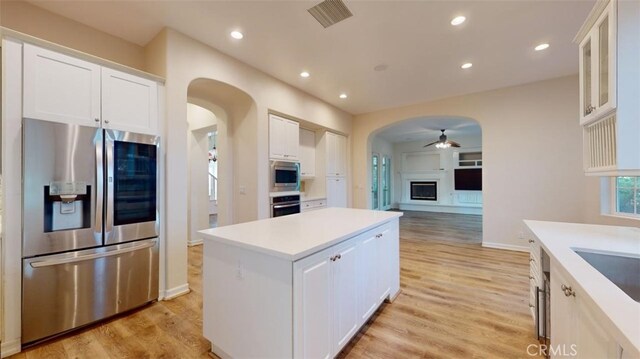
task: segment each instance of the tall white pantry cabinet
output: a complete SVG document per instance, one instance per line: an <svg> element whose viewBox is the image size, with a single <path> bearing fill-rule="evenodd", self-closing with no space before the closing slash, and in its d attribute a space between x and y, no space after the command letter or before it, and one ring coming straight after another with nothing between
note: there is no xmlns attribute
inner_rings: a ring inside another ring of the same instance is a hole
<svg viewBox="0 0 640 359"><path fill-rule="evenodd" d="M2 221L2 276L4 280L2 291L2 356L10 355L21 351L21 253L22 230L21 226L22 200L22 122L24 118L155 135L160 135L164 89L162 79L85 54L28 38L23 38L18 34L14 37L6 35L2 40L2 147L3 159L2 164L4 208L11 211L4 210ZM161 230L160 241L163 242L164 231ZM161 279L160 290L165 289ZM161 178L161 188L165 184ZM160 212L165 212L161 204ZM164 165L160 160L161 171Z"/></svg>
<svg viewBox="0 0 640 359"><path fill-rule="evenodd" d="M325 135L326 177L327 207L348 207L347 199L348 193L347 188L347 155L348 151L347 144L347 139L345 136L326 131Z"/></svg>

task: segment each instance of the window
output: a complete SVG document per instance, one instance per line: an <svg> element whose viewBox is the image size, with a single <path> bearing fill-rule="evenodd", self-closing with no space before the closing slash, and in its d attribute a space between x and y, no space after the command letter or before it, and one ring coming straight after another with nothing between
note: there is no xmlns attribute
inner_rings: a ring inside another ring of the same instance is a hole
<svg viewBox="0 0 640 359"><path fill-rule="evenodd" d="M617 214L635 216L640 216L640 176L638 177L617 177L615 183L614 209Z"/></svg>

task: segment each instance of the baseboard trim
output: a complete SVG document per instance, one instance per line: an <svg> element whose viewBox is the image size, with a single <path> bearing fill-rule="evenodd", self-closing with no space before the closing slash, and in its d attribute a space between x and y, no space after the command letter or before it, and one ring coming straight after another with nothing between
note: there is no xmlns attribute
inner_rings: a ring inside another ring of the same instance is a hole
<svg viewBox="0 0 640 359"><path fill-rule="evenodd" d="M190 290L188 283L182 285L166 290L165 291L162 300L169 300L173 299L182 295L189 294Z"/></svg>
<svg viewBox="0 0 640 359"><path fill-rule="evenodd" d="M483 208L479 207L446 205L424 205L412 204L401 203L399 206L399 210L417 211L428 212L449 213L460 214L464 214L483 215Z"/></svg>
<svg viewBox="0 0 640 359"><path fill-rule="evenodd" d="M209 356L213 358L227 359L231 359L232 357L227 353L212 343L211 348L212 346L210 353L209 351Z"/></svg>
<svg viewBox="0 0 640 359"><path fill-rule="evenodd" d="M507 250L523 252L529 252L529 247L527 246L523 246L508 244L493 242L486 242L482 241L482 247Z"/></svg>
<svg viewBox="0 0 640 359"><path fill-rule="evenodd" d="M20 338L19 338L11 340L2 343L0 349L1 358L9 357L10 356L19 353L21 350L21 342Z"/></svg>
<svg viewBox="0 0 640 359"><path fill-rule="evenodd" d="M188 247L190 247L203 244L203 239L201 238L196 238L198 239L190 240L188 242Z"/></svg>
<svg viewBox="0 0 640 359"><path fill-rule="evenodd" d="M401 293L401 289L394 293L396 294L391 295L387 298L384 300L388 303L392 303L398 298Z"/></svg>

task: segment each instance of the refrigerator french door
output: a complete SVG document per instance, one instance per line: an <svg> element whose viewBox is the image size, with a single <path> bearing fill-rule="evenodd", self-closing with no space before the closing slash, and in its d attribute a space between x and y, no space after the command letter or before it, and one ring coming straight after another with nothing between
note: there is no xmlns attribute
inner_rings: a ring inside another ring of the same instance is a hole
<svg viewBox="0 0 640 359"><path fill-rule="evenodd" d="M91 127L25 119L23 123L23 237L22 344L30 344L140 306L157 298L158 292L158 137Z"/></svg>

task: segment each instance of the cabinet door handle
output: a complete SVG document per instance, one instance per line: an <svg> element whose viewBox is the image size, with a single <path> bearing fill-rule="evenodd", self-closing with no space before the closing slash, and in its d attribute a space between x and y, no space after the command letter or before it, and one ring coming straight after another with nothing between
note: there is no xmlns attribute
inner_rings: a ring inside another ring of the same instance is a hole
<svg viewBox="0 0 640 359"><path fill-rule="evenodd" d="M110 121L108 120L103 121L107 124L109 124Z"/></svg>
<svg viewBox="0 0 640 359"><path fill-rule="evenodd" d="M337 257L337 259L341 259L341 254L338 254Z"/></svg>
<svg viewBox="0 0 640 359"><path fill-rule="evenodd" d="M566 296L568 297L570 296L574 296L575 298L576 294L574 290L573 290L571 286L567 286L563 284L562 283L561 288Z"/></svg>
<svg viewBox="0 0 640 359"><path fill-rule="evenodd" d="M96 123L100 122L100 119L99 118L95 118L94 120Z"/></svg>
<svg viewBox="0 0 640 359"><path fill-rule="evenodd" d="M532 280L535 278L533 276L529 276L529 279Z"/></svg>
<svg viewBox="0 0 640 359"><path fill-rule="evenodd" d="M529 261L532 262L535 260L532 258L530 258Z"/></svg>
<svg viewBox="0 0 640 359"><path fill-rule="evenodd" d="M532 239L530 239L529 238L528 243L533 243L536 241Z"/></svg>

